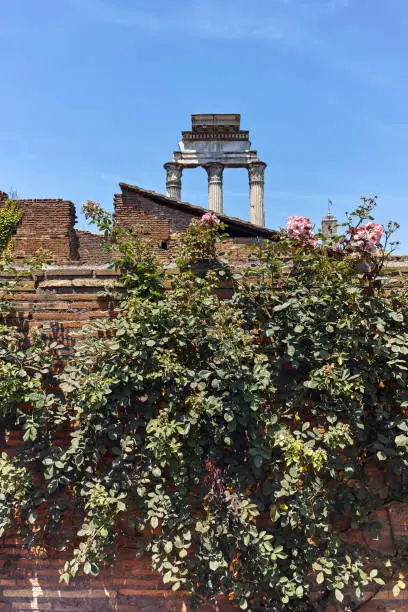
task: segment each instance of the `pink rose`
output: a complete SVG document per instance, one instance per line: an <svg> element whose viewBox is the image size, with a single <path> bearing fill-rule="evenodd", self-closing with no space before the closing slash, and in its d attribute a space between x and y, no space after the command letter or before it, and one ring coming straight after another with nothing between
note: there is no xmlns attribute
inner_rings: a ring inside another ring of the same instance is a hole
<svg viewBox="0 0 408 612"><path fill-rule="evenodd" d="M85 216L86 219L92 217L99 212L100 208L100 204L96 202L89 200L87 203L82 206L81 211Z"/></svg>
<svg viewBox="0 0 408 612"><path fill-rule="evenodd" d="M288 237L293 240L308 240L312 238L312 225L309 219L305 217L297 216L292 216L288 218L286 225L287 225Z"/></svg>
<svg viewBox="0 0 408 612"><path fill-rule="evenodd" d="M204 213L199 222L200 225L207 227L216 227L220 224L220 220L219 219L214 213L210 211L211 212Z"/></svg>
<svg viewBox="0 0 408 612"><path fill-rule="evenodd" d="M379 224L372 222L357 228L351 228L350 232L352 241L360 248L374 255L383 234L383 227Z"/></svg>
<svg viewBox="0 0 408 612"><path fill-rule="evenodd" d="M288 218L286 225L288 237L292 240L296 240L301 241L313 247L313 248L317 248L318 244L317 240L313 239L312 225L309 219L305 217L299 216L292 216Z"/></svg>

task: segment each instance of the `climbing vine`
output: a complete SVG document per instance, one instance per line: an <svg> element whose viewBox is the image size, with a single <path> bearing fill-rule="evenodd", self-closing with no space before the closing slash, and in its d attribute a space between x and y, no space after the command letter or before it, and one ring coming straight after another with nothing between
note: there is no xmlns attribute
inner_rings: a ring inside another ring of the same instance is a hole
<svg viewBox="0 0 408 612"><path fill-rule="evenodd" d="M70 558L61 570L61 582L68 582L79 573L97 575L108 561L114 561L116 536L124 530L137 541L167 585L190 592L195 603L224 594L242 610L322 610L333 600L343 609L356 609L367 585L380 587L404 568L404 556L384 554L349 540L353 528L378 533L376 512L394 500L406 500L405 470L408 464L407 374L408 370L407 293L387 291L381 280L394 225L382 229L370 218L374 202L365 199L338 236L313 235L309 220L293 216L277 238L254 248L248 266L233 270L219 259L219 243L225 229L214 215L206 214L178 238L177 268L161 269L148 243L138 236L116 234L110 218L98 205L89 202L84 210L114 240L127 291L118 306L116 319L96 323L62 373L52 372L52 361L58 348L37 339L27 345L3 327L0 378L4 404L2 421L22 429L26 445L11 463L4 456L0 465L0 519L7 530L10 512L17 512L29 545L53 529L64 537L64 517L69 510L80 524L74 546L71 533L60 546L70 551ZM231 300L222 300L216 291L227 276L235 289ZM41 473L43 486L32 487L27 472ZM371 475L380 472L386 485L379 487ZM61 442L62 433L69 431L68 441Z"/></svg>
<svg viewBox="0 0 408 612"><path fill-rule="evenodd" d="M0 253L2 253L6 248L13 233L21 219L22 213L16 201L8 200L0 209Z"/></svg>

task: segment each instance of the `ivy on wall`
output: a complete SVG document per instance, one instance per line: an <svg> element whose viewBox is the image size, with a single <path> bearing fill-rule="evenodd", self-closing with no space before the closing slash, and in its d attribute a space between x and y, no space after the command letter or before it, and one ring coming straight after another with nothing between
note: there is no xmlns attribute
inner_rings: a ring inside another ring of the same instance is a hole
<svg viewBox="0 0 408 612"><path fill-rule="evenodd" d="M19 207L17 202L9 200L0 209L0 253L4 252L8 244L13 232L17 227L22 217L22 212Z"/></svg>

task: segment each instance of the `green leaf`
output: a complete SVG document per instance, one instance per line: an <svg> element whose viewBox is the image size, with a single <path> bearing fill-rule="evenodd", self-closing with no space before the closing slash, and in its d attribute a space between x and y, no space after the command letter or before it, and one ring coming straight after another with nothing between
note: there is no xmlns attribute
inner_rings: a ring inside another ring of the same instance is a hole
<svg viewBox="0 0 408 612"><path fill-rule="evenodd" d="M200 521L199 520L196 524L195 529L198 533L205 533L208 529L206 525L205 525Z"/></svg>
<svg viewBox="0 0 408 612"><path fill-rule="evenodd" d="M276 306L272 309L274 313L275 312L279 312L291 306L295 300L291 299L286 302L282 304L280 304Z"/></svg>
<svg viewBox="0 0 408 612"><path fill-rule="evenodd" d="M341 603L343 601L344 597L343 593L339 589L335 589L335 596L336 600L340 602Z"/></svg>
<svg viewBox="0 0 408 612"><path fill-rule="evenodd" d="M213 560L212 559L209 563L209 566L212 571L216 571L220 566L221 565L219 561Z"/></svg>
<svg viewBox="0 0 408 612"><path fill-rule="evenodd" d="M324 581L325 577L323 572L319 572L316 577L316 580L317 584L322 584Z"/></svg>
<svg viewBox="0 0 408 612"><path fill-rule="evenodd" d="M389 314L390 318L397 322L402 322L404 321L404 317L402 313L398 312L393 312L392 310Z"/></svg>
<svg viewBox="0 0 408 612"><path fill-rule="evenodd" d="M69 584L70 579L70 575L67 573L62 573L59 578L59 582L66 582L64 583Z"/></svg>
<svg viewBox="0 0 408 612"><path fill-rule="evenodd" d="M170 582L173 576L172 571L170 570L164 574L163 577L163 582L166 584Z"/></svg>
<svg viewBox="0 0 408 612"><path fill-rule="evenodd" d="M164 549L167 554L168 554L172 551L173 547L173 545L171 541L167 541L164 546Z"/></svg>
<svg viewBox="0 0 408 612"><path fill-rule="evenodd" d="M84 565L83 570L85 574L90 574L92 569L91 567L91 563L90 562L86 562Z"/></svg>
<svg viewBox="0 0 408 612"><path fill-rule="evenodd" d="M158 527L159 523L159 521L157 517L155 516L153 516L150 521L152 528L156 529Z"/></svg>

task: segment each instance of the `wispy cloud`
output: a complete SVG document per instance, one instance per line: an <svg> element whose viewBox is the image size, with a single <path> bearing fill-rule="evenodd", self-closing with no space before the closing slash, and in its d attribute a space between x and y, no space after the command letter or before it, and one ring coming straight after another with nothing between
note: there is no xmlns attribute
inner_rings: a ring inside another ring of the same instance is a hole
<svg viewBox="0 0 408 612"><path fill-rule="evenodd" d="M292 42L294 38L310 37L310 21L321 16L347 7L347 0L254 0L250 6L246 0L224 0L220 2L213 0L195 0L185 4L178 10L172 3L170 11L162 7L155 12L153 6L149 11L125 7L118 2L110 3L105 0L66 0L72 5L98 20L110 24L141 29L150 33L179 32L186 36L199 36L208 38L233 39L248 39L278 40Z"/></svg>
<svg viewBox="0 0 408 612"><path fill-rule="evenodd" d="M160 32L166 25L163 19L150 12L136 9L127 9L122 7L117 4L109 3L104 0L68 0L69 3L95 19L109 24L130 27L135 27L152 31Z"/></svg>
<svg viewBox="0 0 408 612"><path fill-rule="evenodd" d="M400 68L375 49L369 54L362 38L359 23L345 16L357 6L356 0L250 0L196 0L192 0L179 5L161 0L153 0L137 3L144 8L131 8L131 3L124 0L64 0L92 19L114 26L135 29L141 32L159 36L176 35L185 39L250 40L282 45L296 50L315 63L323 65L342 76L375 88L406 89L406 79L401 77ZM368 28L365 36L369 38Z"/></svg>

